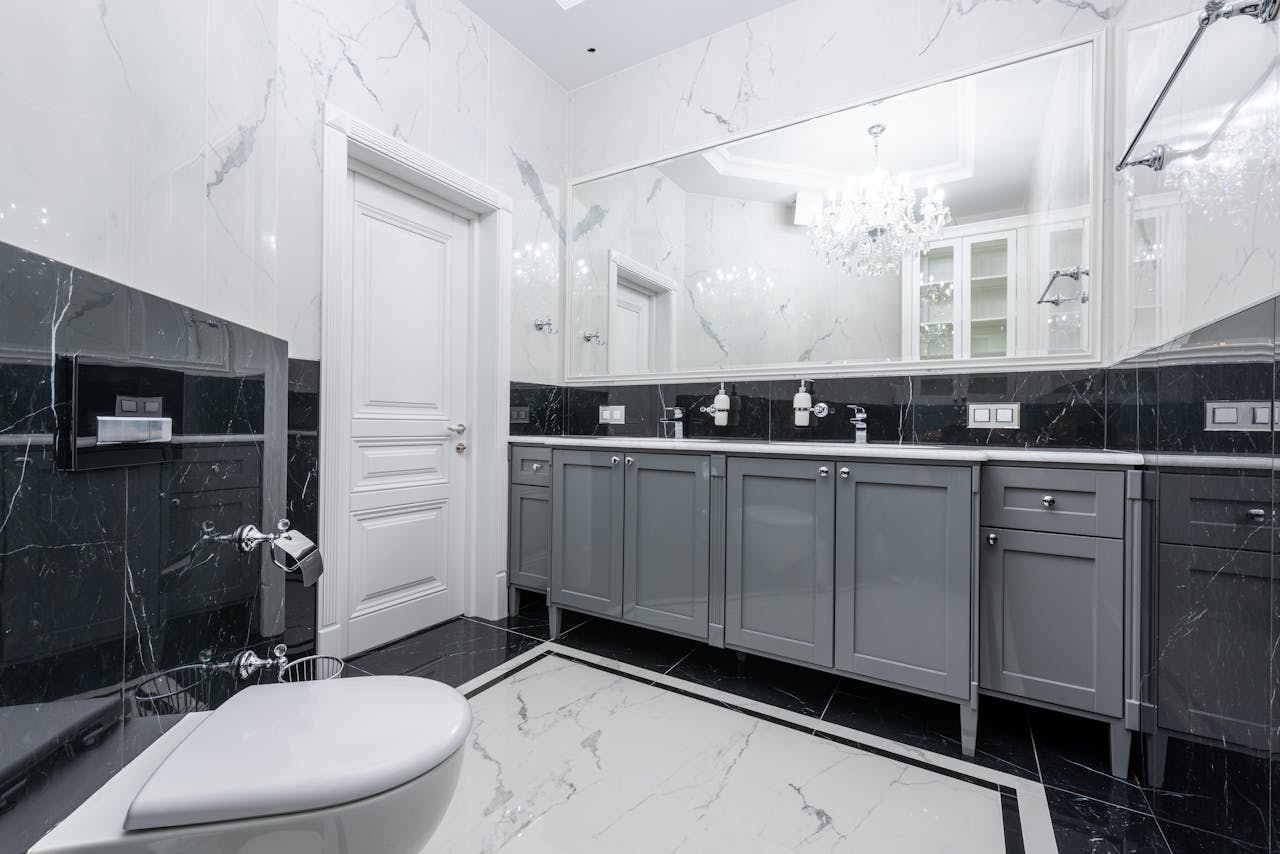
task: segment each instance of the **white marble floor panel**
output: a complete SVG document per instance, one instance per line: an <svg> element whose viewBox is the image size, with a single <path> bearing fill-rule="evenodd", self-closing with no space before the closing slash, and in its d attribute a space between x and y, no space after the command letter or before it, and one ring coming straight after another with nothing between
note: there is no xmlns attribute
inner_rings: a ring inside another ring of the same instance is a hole
<svg viewBox="0 0 1280 854"><path fill-rule="evenodd" d="M815 734L783 718L774 720L660 684L543 649L498 677L482 678L470 694L474 720L459 788L428 852L508 852L512 854L563 852L930 852L989 854L1044 850L1022 836L1015 791L979 775Z"/></svg>

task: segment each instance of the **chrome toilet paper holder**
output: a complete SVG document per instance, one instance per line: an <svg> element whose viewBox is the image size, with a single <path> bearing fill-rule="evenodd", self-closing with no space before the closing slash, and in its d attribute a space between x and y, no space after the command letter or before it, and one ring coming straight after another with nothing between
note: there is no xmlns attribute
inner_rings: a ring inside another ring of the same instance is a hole
<svg viewBox="0 0 1280 854"><path fill-rule="evenodd" d="M275 532L264 532L252 523L245 523L229 534L217 534L212 521L206 521L202 527L203 532L202 541L228 543L241 552L248 555L267 543L272 562L286 574L301 574L304 586L313 586L323 573L323 561L319 550L313 540L291 529L289 519L280 519Z"/></svg>

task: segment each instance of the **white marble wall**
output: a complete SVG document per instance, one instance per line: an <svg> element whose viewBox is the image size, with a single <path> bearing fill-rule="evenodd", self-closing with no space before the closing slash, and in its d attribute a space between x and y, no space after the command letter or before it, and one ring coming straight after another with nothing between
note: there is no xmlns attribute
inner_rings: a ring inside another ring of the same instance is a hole
<svg viewBox="0 0 1280 854"><path fill-rule="evenodd" d="M0 239L264 331L275 332L276 228L276 0L58 0L9 0L0 13L0 110L5 126L0 149Z"/></svg>
<svg viewBox="0 0 1280 854"><path fill-rule="evenodd" d="M551 315L559 325L562 303L558 272L564 240L561 206L566 173L568 97L562 89L456 0L313 0L11 0L0 13L0 109L7 129L0 139L0 239L288 339L293 358L320 357L320 127L328 101L513 196L517 280L513 295L513 372L516 379L556 382L563 376L562 338L533 330L535 317Z"/></svg>
<svg viewBox="0 0 1280 854"><path fill-rule="evenodd" d="M562 338L533 330L534 319L551 314L558 324L561 304L558 272L564 239L562 189L566 174L567 94L457 0L408 0L402 3L337 0L280 0L281 51L279 330L290 342L292 356L319 357L320 205L320 144L324 104L332 103L465 172L514 196L514 250L518 252L512 310L513 379L555 382L563 375Z"/></svg>
<svg viewBox="0 0 1280 854"><path fill-rule="evenodd" d="M729 135L771 127L908 88L1104 31L1113 43L1125 41L1132 30L1203 8L1202 0L901 0L893 3L851 3L846 0L796 0L790 4L571 92L569 157L573 176L599 174L713 144ZM1264 227L1265 218L1253 218L1247 239L1237 234L1226 242L1191 239L1204 226L1193 213L1182 243L1166 248L1185 272L1183 289L1159 295L1164 320L1158 334L1165 338L1232 311L1278 289L1275 257L1280 249L1279 229ZM1153 341L1138 332L1128 313L1141 286L1120 254L1095 284L1105 293L1106 355L1119 357ZM1114 88L1117 125L1149 105L1150 98L1125 79L1124 68L1110 68L1106 84ZM1116 232L1104 237L1120 245L1128 225L1122 201L1128 183L1110 176L1110 162L1104 162L1110 218ZM1107 143L1107 161L1123 146L1121 127ZM1153 54L1149 63L1166 74L1173 62ZM1230 21L1217 27L1257 27L1252 21Z"/></svg>

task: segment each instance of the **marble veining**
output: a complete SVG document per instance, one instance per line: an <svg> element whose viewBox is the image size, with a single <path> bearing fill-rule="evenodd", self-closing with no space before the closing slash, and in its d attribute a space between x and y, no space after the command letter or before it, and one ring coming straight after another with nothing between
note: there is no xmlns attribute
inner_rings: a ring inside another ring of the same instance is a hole
<svg viewBox="0 0 1280 854"><path fill-rule="evenodd" d="M503 678L479 686L470 695L475 720L459 787L449 813L427 851L674 851L741 850L770 851L941 850L961 852L1040 851L1035 843L1023 849L1023 821L1007 829L1003 778L975 766L966 774L837 738L818 737L805 728L739 710L614 670L590 665L562 654L535 657Z"/></svg>

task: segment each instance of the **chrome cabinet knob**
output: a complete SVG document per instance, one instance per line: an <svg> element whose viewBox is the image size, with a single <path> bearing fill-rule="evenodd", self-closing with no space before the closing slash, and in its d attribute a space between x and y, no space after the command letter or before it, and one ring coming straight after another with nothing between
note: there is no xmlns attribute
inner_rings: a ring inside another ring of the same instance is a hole
<svg viewBox="0 0 1280 854"><path fill-rule="evenodd" d="M628 466L632 466L634 463L634 458L627 456L624 463Z"/></svg>
<svg viewBox="0 0 1280 854"><path fill-rule="evenodd" d="M841 467L839 471L840 478L848 479L851 474L851 470L847 467Z"/></svg>
<svg viewBox="0 0 1280 854"><path fill-rule="evenodd" d="M1041 500L1042 504L1047 508L1052 508L1056 503L1056 498L1052 495L1044 495Z"/></svg>
<svg viewBox="0 0 1280 854"><path fill-rule="evenodd" d="M829 467L823 466L818 469L819 476L824 478L829 476Z"/></svg>
<svg viewBox="0 0 1280 854"><path fill-rule="evenodd" d="M1265 510L1261 508L1252 508L1248 510L1248 515L1252 520L1260 522L1265 520L1267 514Z"/></svg>
<svg viewBox="0 0 1280 854"><path fill-rule="evenodd" d="M542 463L534 462L531 466L531 471L535 473L541 471L542 467Z"/></svg>
<svg viewBox="0 0 1280 854"><path fill-rule="evenodd" d="M451 432L457 435L461 435L465 433L466 429L466 425L462 423L458 423L449 426L447 429Z"/></svg>
<svg viewBox="0 0 1280 854"><path fill-rule="evenodd" d="M611 456L611 465L616 466L620 462L620 458L617 456Z"/></svg>
<svg viewBox="0 0 1280 854"><path fill-rule="evenodd" d="M989 545L994 546L998 544L999 540L998 536L994 533L987 533L986 540Z"/></svg>

